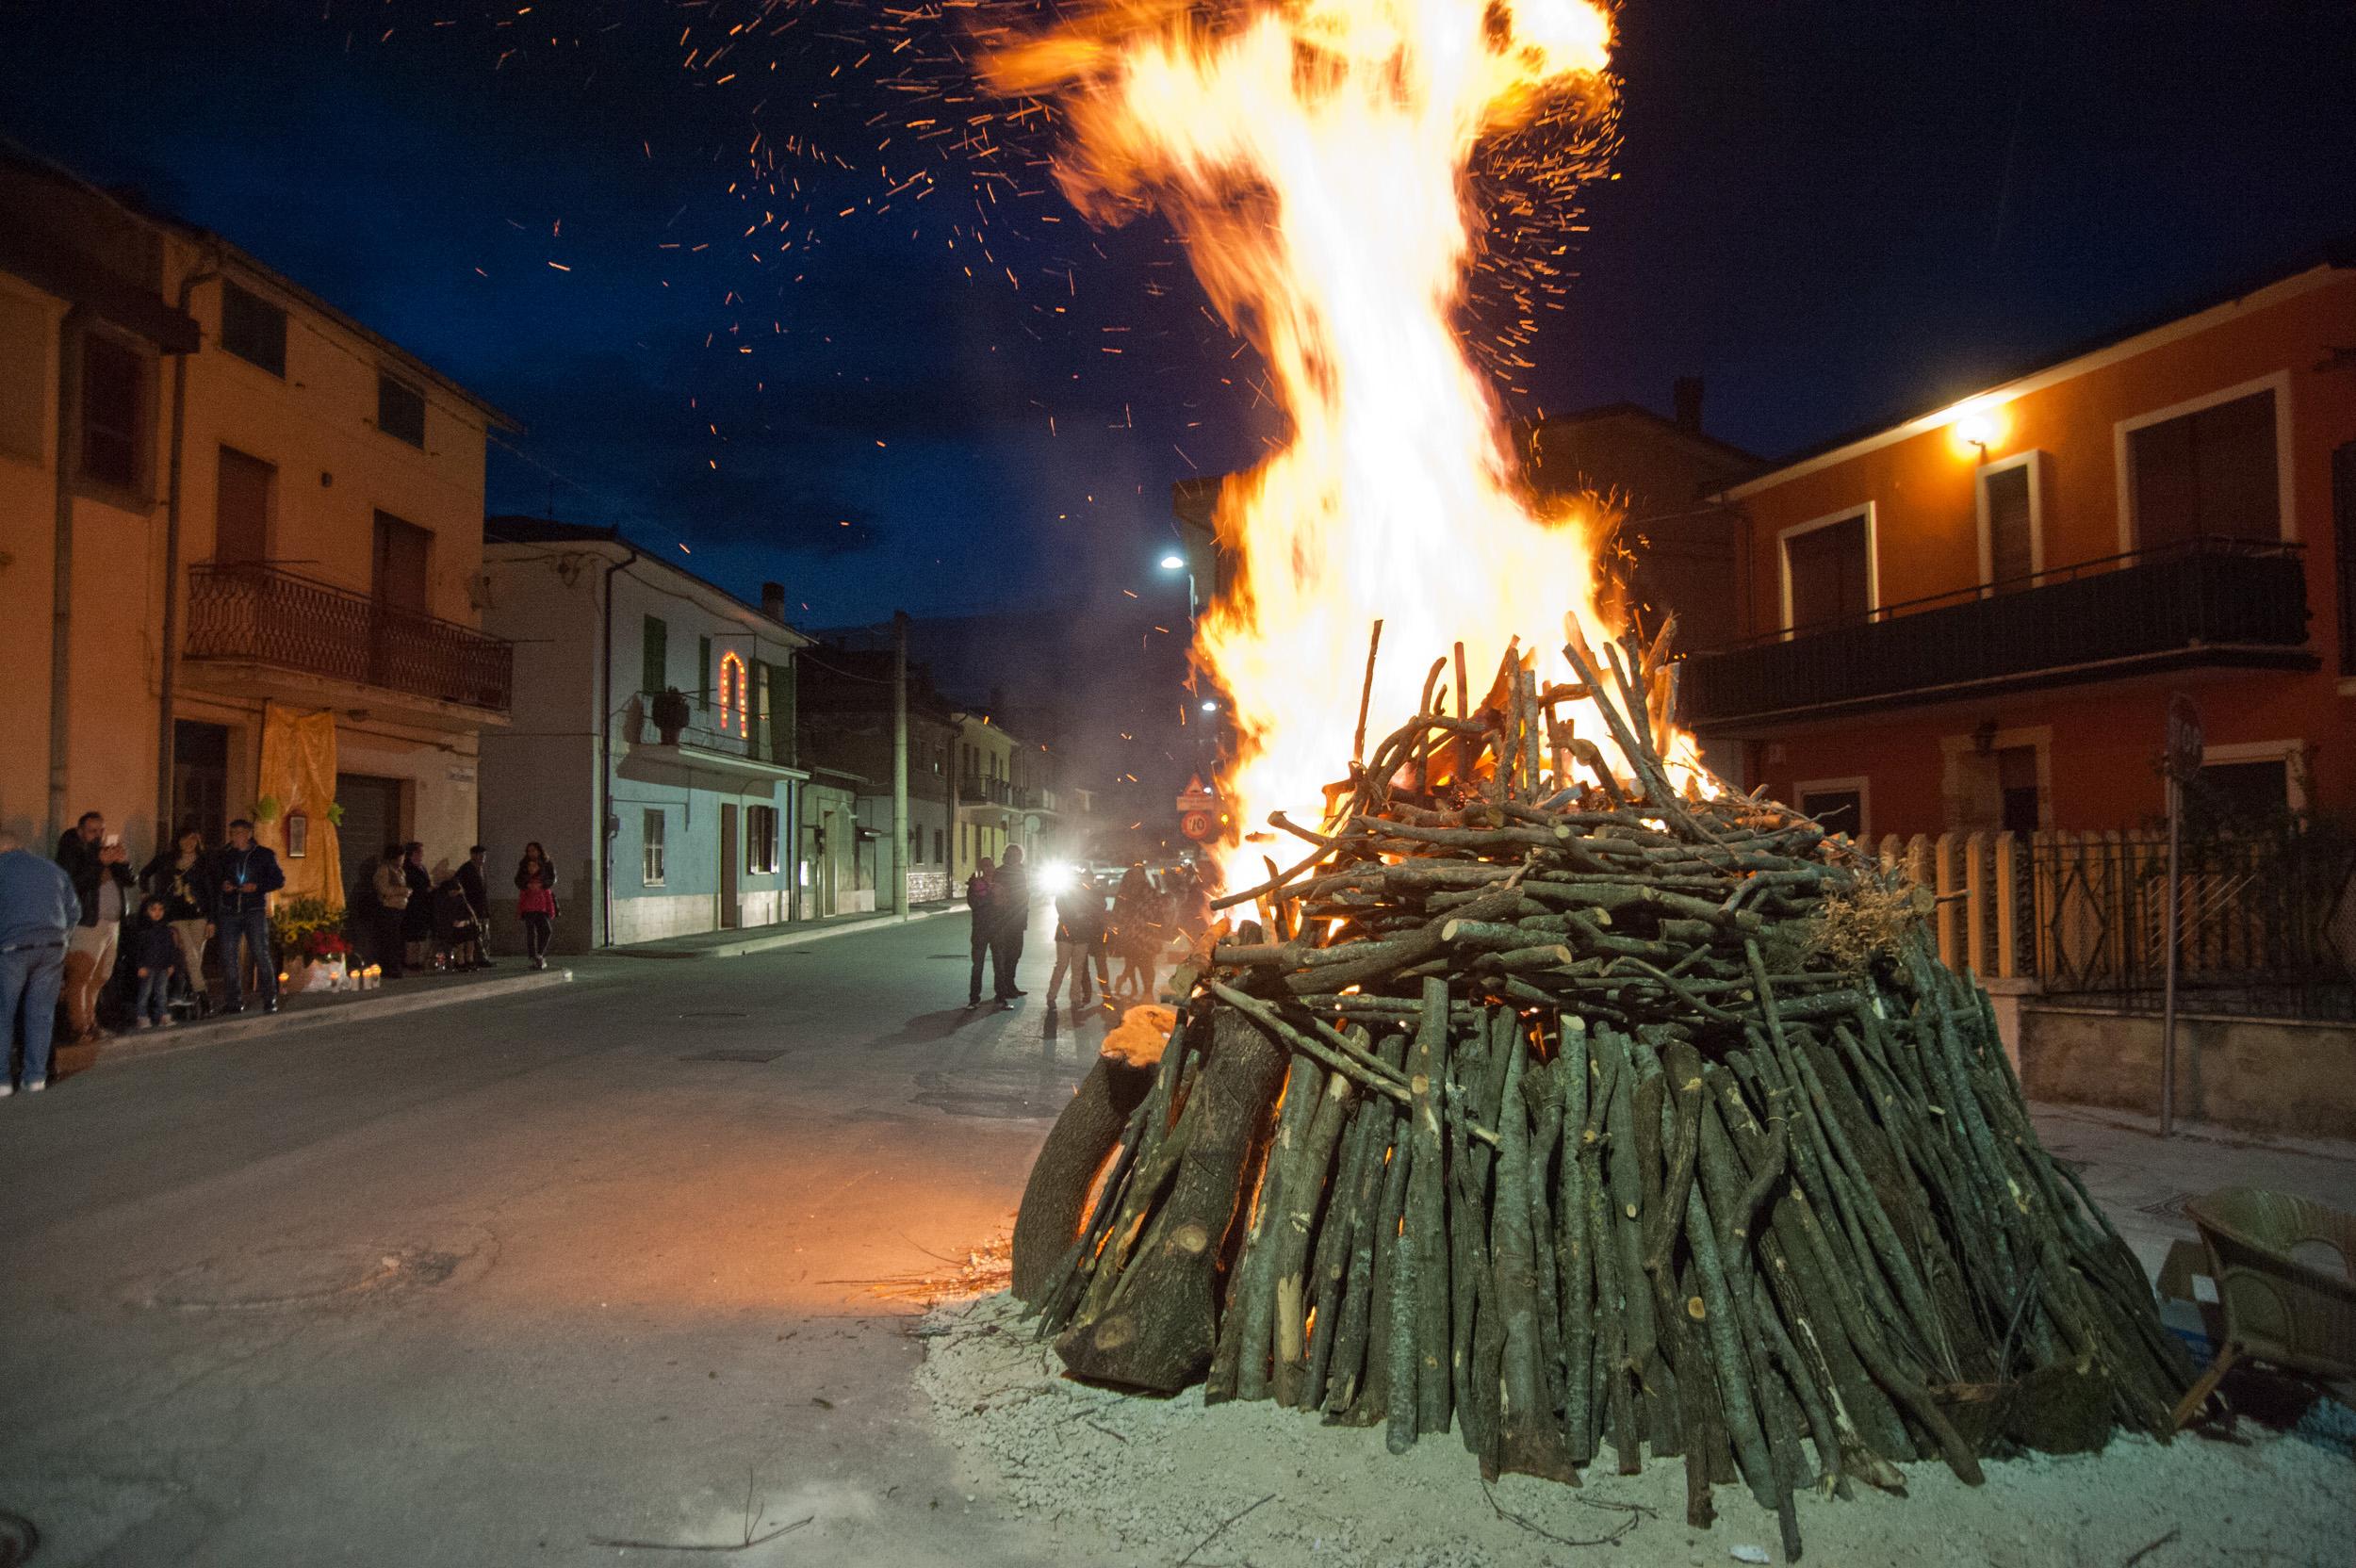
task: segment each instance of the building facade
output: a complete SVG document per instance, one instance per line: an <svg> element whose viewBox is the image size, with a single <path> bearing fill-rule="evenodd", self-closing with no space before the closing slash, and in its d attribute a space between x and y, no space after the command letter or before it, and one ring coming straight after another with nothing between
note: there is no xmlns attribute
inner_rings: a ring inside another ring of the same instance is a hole
<svg viewBox="0 0 2356 1568"><path fill-rule="evenodd" d="M1846 439L1722 492L1743 517L1748 641L1684 662L1681 715L1707 738L1744 744L1754 783L1859 835L2131 828L2151 824L2165 809L2160 757L2172 697L2190 697L2206 730L2201 789L2250 815L2356 806L2356 273L2345 256L2290 272L2192 312L2123 333L1910 420Z"/></svg>
<svg viewBox="0 0 2356 1568"><path fill-rule="evenodd" d="M1015 741L984 712L962 710L953 714L955 732L953 750L956 802L950 875L953 894L961 894L982 858L1002 861L1007 844L1015 841L1021 819L1012 778Z"/></svg>
<svg viewBox="0 0 2356 1568"><path fill-rule="evenodd" d="M758 608L601 529L530 518L494 517L484 527L485 622L516 644L516 723L483 751L483 831L498 867L512 865L528 841L541 843L562 878L554 946L563 953L782 923L805 914L796 888L812 874L796 863L806 771L797 761L794 655L810 640L782 622L783 589L769 584Z"/></svg>
<svg viewBox="0 0 2356 1568"><path fill-rule="evenodd" d="M1667 418L1635 402L1614 402L1545 419L1515 431L1527 480L1543 498L1594 496L1621 514L1612 565L1625 608L1649 628L1673 612L1679 621L1677 646L1710 647L1743 635L1741 519L1713 495L1764 468L1764 460L1708 434L1702 425L1702 382L1684 377L1676 384L1676 415Z"/></svg>
<svg viewBox="0 0 2356 1568"><path fill-rule="evenodd" d="M892 656L889 651L851 648L829 643L800 662L801 737L806 758L847 780L856 780L854 805L863 854L871 854L877 907L890 907L891 843L893 822L894 702ZM912 663L908 672L908 839L906 862L909 903L927 903L948 898L952 804L950 770L956 730L951 707L935 692L924 665Z"/></svg>
<svg viewBox="0 0 2356 1568"><path fill-rule="evenodd" d="M481 522L487 430L513 424L456 384L220 237L98 190L63 171L1 144L0 151L0 825L41 842L90 808L105 812L137 859L181 824L218 841L228 819L248 815L288 865L290 892L340 900L364 860L392 840L421 840L435 865L462 862L476 831L479 737L508 723L512 650L480 628Z"/></svg>

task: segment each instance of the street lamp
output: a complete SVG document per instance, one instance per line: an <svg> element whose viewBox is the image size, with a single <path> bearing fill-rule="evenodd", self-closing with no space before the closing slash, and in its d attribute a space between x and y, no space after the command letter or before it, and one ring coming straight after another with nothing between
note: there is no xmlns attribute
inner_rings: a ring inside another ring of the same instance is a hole
<svg viewBox="0 0 2356 1568"><path fill-rule="evenodd" d="M1158 564L1163 570L1183 570L1186 564L1185 558L1175 551L1163 555Z"/></svg>
<svg viewBox="0 0 2356 1568"><path fill-rule="evenodd" d="M1218 711L1218 703L1214 700L1207 699L1201 702L1200 707L1201 710L1206 713Z"/></svg>

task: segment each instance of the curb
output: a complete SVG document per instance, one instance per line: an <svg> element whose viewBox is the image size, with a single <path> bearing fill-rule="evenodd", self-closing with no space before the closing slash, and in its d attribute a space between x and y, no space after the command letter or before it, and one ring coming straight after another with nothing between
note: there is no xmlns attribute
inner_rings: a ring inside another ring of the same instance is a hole
<svg viewBox="0 0 2356 1568"><path fill-rule="evenodd" d="M556 969L474 983L278 1014L164 1031L111 1036L99 1050L94 1069L201 1048L347 1022L357 1023L474 1001L489 1000L564 985L575 979L570 969Z"/></svg>
<svg viewBox="0 0 2356 1568"><path fill-rule="evenodd" d="M893 925L914 923L940 915L957 912L954 908L912 909L904 922L889 914L808 929L789 930L712 946L688 949L661 949L650 945L603 949L600 956L639 960L679 961L733 957L803 945L833 938Z"/></svg>

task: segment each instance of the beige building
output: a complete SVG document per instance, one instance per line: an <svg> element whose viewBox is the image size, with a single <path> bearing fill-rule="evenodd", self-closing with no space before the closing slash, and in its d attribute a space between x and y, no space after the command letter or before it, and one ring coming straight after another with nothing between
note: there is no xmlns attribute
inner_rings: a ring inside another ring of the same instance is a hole
<svg viewBox="0 0 2356 1568"><path fill-rule="evenodd" d="M486 429L513 424L454 383L216 236L133 206L3 142L0 146L0 826L44 843L87 809L102 810L140 858L172 823L192 823L216 842L227 819L250 815L286 862L290 890L337 895L359 860L397 837L424 841L433 863L460 860L475 836L478 734L508 723L511 648L478 629Z"/></svg>
<svg viewBox="0 0 2356 1568"><path fill-rule="evenodd" d="M1000 860L1020 821L1013 778L1014 740L982 712L961 711L953 715L952 771L955 786L950 870L952 895L960 894L981 857Z"/></svg>

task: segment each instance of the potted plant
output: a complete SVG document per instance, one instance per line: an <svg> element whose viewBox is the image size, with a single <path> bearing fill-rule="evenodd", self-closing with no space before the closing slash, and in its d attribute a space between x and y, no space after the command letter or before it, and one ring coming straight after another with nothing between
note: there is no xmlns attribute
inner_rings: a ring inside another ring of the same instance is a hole
<svg viewBox="0 0 2356 1568"><path fill-rule="evenodd" d="M271 939L286 989L291 993L303 989L314 979L314 967L350 949L342 934L343 911L317 897L299 897L272 910L270 917Z"/></svg>
<svg viewBox="0 0 2356 1568"><path fill-rule="evenodd" d="M692 716L688 698L674 686L657 695L652 703L651 713L663 744L675 746Z"/></svg>

